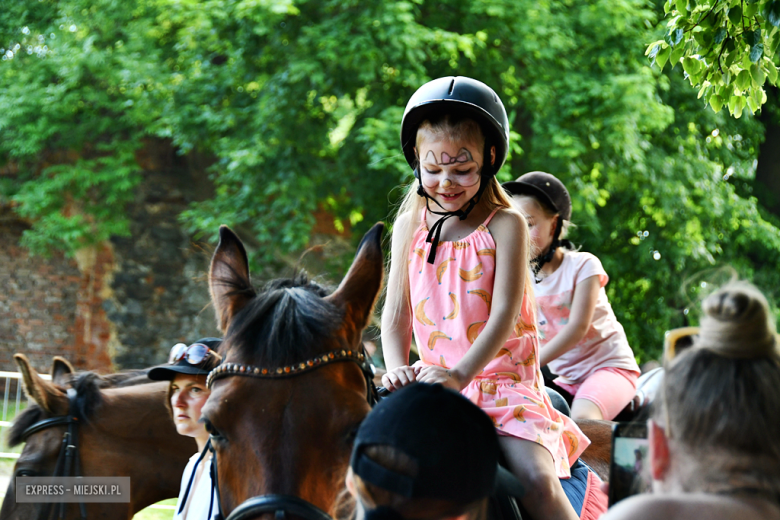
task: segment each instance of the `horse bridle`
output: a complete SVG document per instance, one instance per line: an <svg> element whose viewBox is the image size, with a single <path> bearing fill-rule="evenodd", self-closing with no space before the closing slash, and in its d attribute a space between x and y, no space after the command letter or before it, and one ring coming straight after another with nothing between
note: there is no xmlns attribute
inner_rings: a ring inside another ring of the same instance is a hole
<svg viewBox="0 0 780 520"><path fill-rule="evenodd" d="M232 363L223 364L212 370L207 377L207 386L210 390L214 382L219 379L232 376L240 376L264 379L275 379L293 377L335 362L354 362L359 366L364 376L367 387L366 400L372 408L378 401L379 397L373 381L375 370L364 347L359 349L338 349L318 355L308 360L285 366L272 368ZM329 515L313 504L297 496L273 494L252 497L237 506L225 520L249 520L266 513L274 513L275 520L285 520L288 513L310 520L332 520ZM213 453L211 468L212 484L216 490L218 509L216 520L224 520L219 492L216 453ZM213 452L213 448L210 443L209 449Z"/></svg>
<svg viewBox="0 0 780 520"><path fill-rule="evenodd" d="M68 411L66 415L55 416L38 421L25 429L21 435L22 441L26 441L33 434L46 429L57 426L67 426L62 441L60 450L54 472L52 477L76 477L81 476L80 458L78 452L78 429L79 419L77 413L77 391L70 387L67 391L68 403ZM49 519L52 503L46 503L42 505L43 509L41 519ZM58 520L63 520L67 503L61 502L59 508ZM79 501L79 508L82 520L87 519L85 504ZM73 475L70 474L73 469Z"/></svg>

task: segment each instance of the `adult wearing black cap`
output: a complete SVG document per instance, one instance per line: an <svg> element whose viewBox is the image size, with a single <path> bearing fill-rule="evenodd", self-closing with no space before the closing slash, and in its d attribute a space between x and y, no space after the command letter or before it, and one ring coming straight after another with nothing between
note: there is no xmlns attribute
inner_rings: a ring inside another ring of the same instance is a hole
<svg viewBox="0 0 780 520"><path fill-rule="evenodd" d="M198 448L198 453L194 454L185 468L174 520L209 520L218 510L210 475L211 459L207 447L209 435L204 426L200 421L201 411L210 393L206 383L207 374L220 363L221 358L216 351L222 341L217 338L203 338L190 345L178 343L171 349L168 365L159 366L149 370L148 377L153 380L170 382L166 401L178 432L182 435L195 438Z"/></svg>
<svg viewBox="0 0 780 520"><path fill-rule="evenodd" d="M476 406L459 394L442 386L419 383L403 388L379 403L363 422L356 436L346 483L357 504L358 520L393 520L423 518L430 520L455 517L471 519L480 517L495 486L499 453L497 434L491 420Z"/></svg>

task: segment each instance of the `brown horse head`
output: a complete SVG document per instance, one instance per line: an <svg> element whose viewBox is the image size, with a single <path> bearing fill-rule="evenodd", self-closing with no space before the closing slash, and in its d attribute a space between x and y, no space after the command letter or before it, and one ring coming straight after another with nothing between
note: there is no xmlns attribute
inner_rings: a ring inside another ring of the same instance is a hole
<svg viewBox="0 0 780 520"><path fill-rule="evenodd" d="M369 411L366 379L357 363L346 362L326 362L317 368L289 377L270 378L244 377L223 377L213 382L211 394L202 415L211 434L217 458L217 469L222 508L226 515L239 504L253 496L273 494L298 496L327 512L331 512L343 484L356 429ZM383 258L380 242L383 225L378 223L364 237L350 270L336 291L328 296L326 290L302 276L270 282L261 292L256 291L250 283L247 256L239 238L226 227L220 227L220 242L214 254L210 272L210 286L219 326L226 334L220 351L225 357L223 366L240 365L272 370L297 367L332 351L354 352L361 347L361 332L368 323L382 282Z"/></svg>
<svg viewBox="0 0 780 520"><path fill-rule="evenodd" d="M33 369L25 356L17 353L14 358L20 370L25 391L34 403L18 415L9 433L8 444L12 446L25 442L22 452L16 463L13 476L53 476L67 426L62 425L46 428L24 438L23 433L30 426L44 419L67 414L69 410L67 388L76 389L75 412L79 419L78 442L82 476L130 476L132 489L131 503L85 503L88 519L131 519L136 512L160 500L177 496L183 471L189 457L198 450L194 440L178 435L165 404L167 383L149 381L144 371L127 372L103 377L90 372L75 374L71 365L62 358L54 358L51 381L45 380ZM42 504L16 503L15 479L11 478L0 512L0 520L23 519L41 519L45 509ZM67 504L64 518L71 519L80 518L78 504Z"/></svg>

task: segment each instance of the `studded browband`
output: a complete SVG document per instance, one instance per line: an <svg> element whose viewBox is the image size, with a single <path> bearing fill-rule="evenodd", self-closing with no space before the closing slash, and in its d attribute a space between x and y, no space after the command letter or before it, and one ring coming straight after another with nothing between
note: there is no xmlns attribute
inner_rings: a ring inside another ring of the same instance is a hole
<svg viewBox="0 0 780 520"><path fill-rule="evenodd" d="M250 365L231 363L223 364L213 369L208 375L206 385L210 389L215 380L225 377L237 375L266 379L282 378L295 376L333 362L346 361L352 361L358 364L365 370L366 356L363 352L357 350L337 349L317 356L306 361L281 367L271 368L257 367Z"/></svg>

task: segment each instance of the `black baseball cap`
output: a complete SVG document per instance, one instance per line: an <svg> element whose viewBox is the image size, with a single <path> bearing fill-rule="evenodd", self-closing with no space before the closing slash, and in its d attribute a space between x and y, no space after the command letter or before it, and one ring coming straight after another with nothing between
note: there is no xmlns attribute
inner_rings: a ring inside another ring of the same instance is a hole
<svg viewBox="0 0 780 520"><path fill-rule="evenodd" d="M173 364L158 366L150 370L147 375L151 380L162 381L172 381L178 374L199 375L206 375L219 363L210 362L211 358L215 355L210 353L203 361L197 364L191 364L185 357ZM204 345L215 353L223 339L210 337L200 339L192 344L200 343Z"/></svg>
<svg viewBox="0 0 780 520"><path fill-rule="evenodd" d="M482 410L458 393L438 385L415 383L394 392L378 404L365 419L357 433L350 463L353 472L366 482L408 498L440 499L465 504L487 497L495 488L499 455L498 438L492 421ZM389 445L413 459L418 467L417 475L413 477L393 472L366 456L365 449L373 445Z"/></svg>
<svg viewBox="0 0 780 520"><path fill-rule="evenodd" d="M559 214L563 220L570 221L572 209L571 200L568 191L561 181L551 174L539 171L527 173L519 177L514 181L503 183L502 186L506 191L513 195L530 195L536 197L540 202Z"/></svg>

